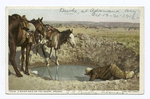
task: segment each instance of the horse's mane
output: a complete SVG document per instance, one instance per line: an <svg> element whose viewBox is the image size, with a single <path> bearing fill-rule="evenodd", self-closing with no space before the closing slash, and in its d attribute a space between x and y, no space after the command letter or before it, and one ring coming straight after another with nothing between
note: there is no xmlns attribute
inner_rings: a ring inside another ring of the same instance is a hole
<svg viewBox="0 0 150 99"><path fill-rule="evenodd" d="M59 33L66 33L71 32L69 28L68 30L65 30Z"/></svg>
<svg viewBox="0 0 150 99"><path fill-rule="evenodd" d="M67 39L69 36L70 33L72 33L72 31L70 31L70 29L67 30L64 30L64 31L60 32L62 34L61 39L64 39L63 43L65 43L67 41ZM64 39L65 38L65 39Z"/></svg>
<svg viewBox="0 0 150 99"><path fill-rule="evenodd" d="M54 32L55 31L59 33L61 33L58 29L54 28Z"/></svg>
<svg viewBox="0 0 150 99"><path fill-rule="evenodd" d="M58 29L54 28L53 27L52 32L54 32L61 33Z"/></svg>
<svg viewBox="0 0 150 99"><path fill-rule="evenodd" d="M33 19L29 21L29 22L33 23L37 21L38 20Z"/></svg>

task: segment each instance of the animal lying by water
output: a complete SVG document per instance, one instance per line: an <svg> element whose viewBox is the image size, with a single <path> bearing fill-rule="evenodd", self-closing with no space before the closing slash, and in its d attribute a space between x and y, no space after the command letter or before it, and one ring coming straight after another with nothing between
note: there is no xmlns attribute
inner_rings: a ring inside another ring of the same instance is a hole
<svg viewBox="0 0 150 99"><path fill-rule="evenodd" d="M90 68L86 68L85 72L87 73L84 75L88 75L90 77L89 81L94 81L92 80L97 79L108 80L113 78L114 79L125 79L132 78L134 75L134 71L128 72L123 72L122 69L121 71L119 67L114 64L106 66L102 67L94 68L95 69Z"/></svg>

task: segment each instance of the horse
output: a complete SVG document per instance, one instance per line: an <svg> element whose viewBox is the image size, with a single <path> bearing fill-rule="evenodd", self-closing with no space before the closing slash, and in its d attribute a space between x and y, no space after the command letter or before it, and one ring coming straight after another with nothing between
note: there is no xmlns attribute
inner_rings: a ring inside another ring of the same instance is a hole
<svg viewBox="0 0 150 99"><path fill-rule="evenodd" d="M39 17L37 20L33 19L30 21L29 22L33 24L34 24L34 25L36 29L35 33L34 34L34 43L36 44L33 44L36 50L36 55L38 51L37 47L39 44L43 44L45 41L46 43L45 39L46 35L46 31L45 26L42 21L43 20L43 16L40 20Z"/></svg>
<svg viewBox="0 0 150 99"><path fill-rule="evenodd" d="M58 49L60 49L60 46L65 43L68 42L73 48L77 45L76 44L74 40L74 36L72 32L74 31L69 29L61 32L57 29L52 27L49 25L45 25L46 28L51 28L49 29L45 29L47 30L46 39L47 41L45 45L50 48L50 51L49 58L45 55L47 54L46 53L44 49L44 44L43 44L41 49L42 49L43 54L45 58L46 65L49 66L49 60L50 58L51 60L52 54L52 49L53 47L55 51L55 55L56 59L55 64L57 65L56 69L56 73L55 78L56 80L56 75L58 75L59 62L58 61Z"/></svg>
<svg viewBox="0 0 150 99"><path fill-rule="evenodd" d="M9 35L9 48L10 52L9 56L9 60L13 67L16 73L17 78L18 77L22 77L23 76L20 72L21 71L24 71L24 73L27 75L29 75L28 66L29 59L29 55L32 43L32 39L33 39L32 37L35 31L36 31L34 25L31 23L29 23L29 28L23 27L22 28L23 21L21 16L17 14L13 14L12 16L9 16L9 31L8 29ZM21 46L21 55L22 53L21 62L22 60L21 64L21 68L20 71L18 70L18 69L15 62L16 51L16 47L19 47L17 46ZM24 69L23 68L24 54L24 50L26 47L26 63L25 72ZM40 25L37 30L41 32L42 30L41 25L42 21L40 24ZM23 17L25 17L24 15ZM40 21L42 20L38 20ZM33 28L30 28L31 27ZM10 71L9 72L10 74Z"/></svg>

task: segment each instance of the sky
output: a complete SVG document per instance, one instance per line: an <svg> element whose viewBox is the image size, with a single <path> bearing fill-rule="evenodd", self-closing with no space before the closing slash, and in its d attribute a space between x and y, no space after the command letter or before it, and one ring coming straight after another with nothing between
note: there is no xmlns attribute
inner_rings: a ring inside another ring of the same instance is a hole
<svg viewBox="0 0 150 99"><path fill-rule="evenodd" d="M35 19L43 17L43 21L84 21L101 22L124 22L139 23L140 21L140 10L138 9L111 9L91 8L93 7L85 8L79 8L73 7L69 8L61 7L60 8L56 8L50 9L51 8L43 9L39 9L29 8L23 9L19 8L19 9L12 8L8 9L8 15L17 14L21 15L26 15L26 16L28 20L32 20L34 17Z"/></svg>

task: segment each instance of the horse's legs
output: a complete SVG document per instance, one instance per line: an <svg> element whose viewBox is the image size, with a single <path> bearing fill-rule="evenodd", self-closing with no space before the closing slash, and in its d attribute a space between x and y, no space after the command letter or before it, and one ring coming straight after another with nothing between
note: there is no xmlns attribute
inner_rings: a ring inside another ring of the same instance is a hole
<svg viewBox="0 0 150 99"><path fill-rule="evenodd" d="M44 44L42 44L42 50L46 64L48 67L49 65L49 59L46 55L44 47Z"/></svg>
<svg viewBox="0 0 150 99"><path fill-rule="evenodd" d="M58 65L59 67L58 56L58 49L55 50L56 61L56 65Z"/></svg>
<svg viewBox="0 0 150 99"><path fill-rule="evenodd" d="M55 79L56 81L56 77L57 75L59 80L58 70L59 66L58 59L58 49L55 49L56 62L57 67L56 68L56 72Z"/></svg>
<svg viewBox="0 0 150 99"><path fill-rule="evenodd" d="M31 46L31 44L28 44L26 48L26 63L25 74L29 75L28 66L29 61L29 57Z"/></svg>
<svg viewBox="0 0 150 99"><path fill-rule="evenodd" d="M17 67L15 62L16 50L16 46L14 41L10 40L9 41L9 50L10 48L9 60L11 63L16 73L17 78L18 77L22 77L22 76L19 71Z"/></svg>
<svg viewBox="0 0 150 99"><path fill-rule="evenodd" d="M49 59L47 57L44 49L44 45L42 45L42 48L43 54L45 58L46 63L48 70L50 78L53 79L50 72L49 67Z"/></svg>
<svg viewBox="0 0 150 99"><path fill-rule="evenodd" d="M52 46L50 49L49 59L51 59L52 55Z"/></svg>
<svg viewBox="0 0 150 99"><path fill-rule="evenodd" d="M21 69L19 70L24 71L23 67L24 61L24 51L25 47L23 45L21 48L21 55L22 53L21 62Z"/></svg>
<svg viewBox="0 0 150 99"><path fill-rule="evenodd" d="M58 69L59 69L59 65L56 66L56 71L55 79L56 81L56 76L57 76L59 80Z"/></svg>

